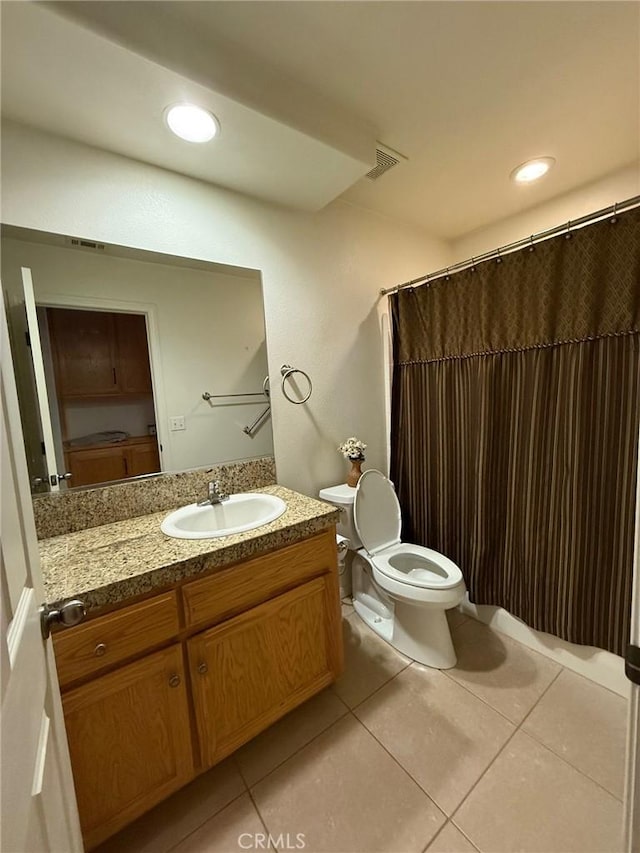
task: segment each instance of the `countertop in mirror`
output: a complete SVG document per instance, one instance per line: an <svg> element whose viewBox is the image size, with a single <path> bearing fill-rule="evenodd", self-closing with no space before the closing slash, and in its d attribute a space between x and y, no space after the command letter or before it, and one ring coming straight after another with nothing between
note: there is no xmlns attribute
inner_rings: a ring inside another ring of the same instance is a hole
<svg viewBox="0 0 640 853"><path fill-rule="evenodd" d="M160 525L167 511L137 517L42 540L39 544L47 605L54 606L75 597L81 598L88 610L114 605L218 567L222 567L294 543L338 522L339 511L330 505L278 485L274 485L253 491L279 496L287 505L286 511L277 519L256 529L215 539L186 540L169 537L161 532Z"/></svg>

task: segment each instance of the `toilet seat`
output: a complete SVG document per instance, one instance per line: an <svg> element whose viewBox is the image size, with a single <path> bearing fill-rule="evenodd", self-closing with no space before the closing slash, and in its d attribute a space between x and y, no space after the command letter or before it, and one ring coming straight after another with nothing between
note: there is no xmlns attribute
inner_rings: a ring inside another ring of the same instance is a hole
<svg viewBox="0 0 640 853"><path fill-rule="evenodd" d="M432 549L412 543L402 543L400 539L401 525L401 511L399 502L392 483L381 471L370 469L363 473L356 488L354 500L354 521L359 536L373 566L386 580L417 590L448 590L463 582L463 576L458 566L442 554Z"/></svg>
<svg viewBox="0 0 640 853"><path fill-rule="evenodd" d="M463 579L461 570L455 563L439 552L422 546L406 543L399 543L371 557L372 564L385 576L402 583L424 589L449 589L459 584Z"/></svg>

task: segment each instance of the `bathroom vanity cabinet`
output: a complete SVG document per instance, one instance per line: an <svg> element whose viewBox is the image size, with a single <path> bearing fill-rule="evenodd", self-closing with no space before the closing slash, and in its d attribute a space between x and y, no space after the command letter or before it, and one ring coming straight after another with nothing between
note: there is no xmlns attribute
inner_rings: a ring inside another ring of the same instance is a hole
<svg viewBox="0 0 640 853"><path fill-rule="evenodd" d="M193 778L193 761L187 688L181 645L175 643L162 650L146 655L139 660L93 680L63 694L63 706L78 805L85 846L90 849Z"/></svg>
<svg viewBox="0 0 640 853"><path fill-rule="evenodd" d="M54 646L85 847L91 849L336 679L342 668L342 640L335 537L333 525L318 534L282 548L203 575L137 601L100 613L79 626L55 633Z"/></svg>
<svg viewBox="0 0 640 853"><path fill-rule="evenodd" d="M124 479L150 473L154 473L160 470L160 462L157 439L153 436L139 436L106 445L83 447L76 449L65 449L66 468L72 475L71 483L75 486L83 486Z"/></svg>

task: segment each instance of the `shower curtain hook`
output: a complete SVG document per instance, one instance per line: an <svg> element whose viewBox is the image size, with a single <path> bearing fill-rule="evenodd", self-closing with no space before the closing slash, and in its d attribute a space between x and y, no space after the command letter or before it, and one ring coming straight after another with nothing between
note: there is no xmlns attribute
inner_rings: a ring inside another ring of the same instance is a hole
<svg viewBox="0 0 640 853"><path fill-rule="evenodd" d="M531 252L535 251L535 247L533 235L531 235L530 240L530 245L528 251Z"/></svg>
<svg viewBox="0 0 640 853"><path fill-rule="evenodd" d="M571 221L570 219L567 223L567 232L565 235L565 239L569 240L572 236L571 231Z"/></svg>
<svg viewBox="0 0 640 853"><path fill-rule="evenodd" d="M447 267L446 270L445 281L449 281L450 279L449 271L449 267Z"/></svg>
<svg viewBox="0 0 640 853"><path fill-rule="evenodd" d="M472 256L471 261L471 266L470 268L471 272L475 272L476 271L475 260Z"/></svg>
<svg viewBox="0 0 640 853"><path fill-rule="evenodd" d="M617 202L615 202L613 206L613 215L610 221L612 223L610 224L614 224L618 221L617 212Z"/></svg>
<svg viewBox="0 0 640 853"><path fill-rule="evenodd" d="M502 258L500 254L500 248L496 249L497 255L496 260L496 264L501 264L502 262Z"/></svg>

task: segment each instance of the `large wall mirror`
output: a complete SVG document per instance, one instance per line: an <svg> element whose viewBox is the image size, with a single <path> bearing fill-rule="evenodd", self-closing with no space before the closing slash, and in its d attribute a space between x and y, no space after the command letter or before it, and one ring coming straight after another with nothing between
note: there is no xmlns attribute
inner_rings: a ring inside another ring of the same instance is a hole
<svg viewBox="0 0 640 853"><path fill-rule="evenodd" d="M1 226L2 278L32 488L33 493L94 485L161 472L183 470L273 454L262 286L258 271L93 242L79 238Z"/></svg>

